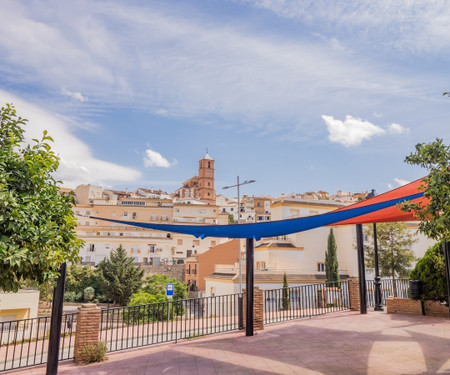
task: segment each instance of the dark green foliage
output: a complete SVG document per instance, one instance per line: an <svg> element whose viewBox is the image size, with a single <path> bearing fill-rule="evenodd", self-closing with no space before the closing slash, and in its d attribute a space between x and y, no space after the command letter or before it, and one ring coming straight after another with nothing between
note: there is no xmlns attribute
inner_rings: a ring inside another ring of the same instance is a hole
<svg viewBox="0 0 450 375"><path fill-rule="evenodd" d="M84 298L84 290L89 287L93 287L95 295L94 302L100 303L113 302L106 297L106 291L104 285L101 283L99 270L88 266L83 266L71 265L67 270L65 289L65 302L87 302Z"/></svg>
<svg viewBox="0 0 450 375"><path fill-rule="evenodd" d="M99 263L98 270L100 277L100 281L104 286L107 297L115 303L125 307L128 303L132 294L136 292L141 288L142 284L143 271L141 267L135 267L133 263L133 258L128 256L121 245L119 248L111 252L110 259L105 259Z"/></svg>
<svg viewBox="0 0 450 375"><path fill-rule="evenodd" d="M439 240L445 237L450 238L450 146L445 145L442 139L436 139L436 141L427 144L423 143L417 144L415 152L406 157L405 162L414 165L420 166L428 170L428 176L424 178L425 185L424 196L431 200L425 207L424 204L408 202L402 204L401 209L409 212L413 210L421 221L418 229L428 237Z"/></svg>
<svg viewBox="0 0 450 375"><path fill-rule="evenodd" d="M408 277L410 270L415 258L411 250L412 245L416 242L415 235L411 234L406 225L399 222L393 222L389 223L377 223L378 252L380 275L386 277ZM373 225L365 227L365 232L371 239L369 243L364 246L366 251L365 256L366 267L374 269L374 260L373 231Z"/></svg>
<svg viewBox="0 0 450 375"><path fill-rule="evenodd" d="M52 176L59 166L59 158L51 149L52 139L45 130L41 140L34 139L32 145L25 145L24 130L27 120L18 117L13 106L7 105L0 109L0 289L7 291L17 291L26 279L41 285L57 278L60 265L65 262L76 262L82 242L75 235L76 220L71 209L74 203L73 195L59 194L58 182Z"/></svg>
<svg viewBox="0 0 450 375"><path fill-rule="evenodd" d="M340 286L340 280L339 267L337 257L337 247L333 231L331 228L328 238L327 246L327 250L325 256L325 268L327 280L328 283L331 283L331 286Z"/></svg>
<svg viewBox="0 0 450 375"><path fill-rule="evenodd" d="M286 273L284 273L283 280L282 300L282 310L289 310L290 308L289 286L288 284L287 277Z"/></svg>
<svg viewBox="0 0 450 375"><path fill-rule="evenodd" d="M238 223L234 220L234 216L232 214L228 214L228 224L231 225L236 224Z"/></svg>
<svg viewBox="0 0 450 375"><path fill-rule="evenodd" d="M429 248L421 259L417 263L415 267L410 274L410 280L420 280L422 283L422 299L429 300L439 301L448 303L447 284L445 273L444 248L444 241L440 241Z"/></svg>
<svg viewBox="0 0 450 375"><path fill-rule="evenodd" d="M90 302L94 299L95 293L95 289L89 286L90 287L85 288L83 292L84 298L85 301Z"/></svg>

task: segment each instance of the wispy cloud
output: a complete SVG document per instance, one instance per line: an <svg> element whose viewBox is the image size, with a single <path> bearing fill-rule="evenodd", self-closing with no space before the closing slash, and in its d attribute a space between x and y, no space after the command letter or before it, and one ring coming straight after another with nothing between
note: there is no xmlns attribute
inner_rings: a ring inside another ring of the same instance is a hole
<svg viewBox="0 0 450 375"><path fill-rule="evenodd" d="M338 39L331 38L315 44L301 39L293 39L280 34L268 35L242 28L215 23L200 15L188 18L174 12L172 8L149 3L145 6L109 1L63 3L54 0L51 7L44 8L33 3L28 7L14 1L6 1L1 7L10 15L0 23L0 47L5 52L0 59L16 66L32 80L45 83L49 88L76 87L71 97L80 100L89 96L89 101L108 106L119 104L139 107L164 116L194 117L212 123L214 119L257 129L262 134L271 134L283 130L292 131L292 124L297 124L295 132L303 135L313 119L322 105L341 107L346 97L359 98L379 95L400 95L411 92L413 81L396 77L360 56L350 55ZM334 95L336 99L332 104L324 98ZM95 14L92 18L85 14Z"/></svg>
<svg viewBox="0 0 450 375"><path fill-rule="evenodd" d="M137 170L95 158L87 145L72 134L69 129L70 120L59 115L42 109L6 91L0 90L0 102L14 104L19 115L29 120L28 124L25 128L25 135L28 143L34 138L40 139L44 130L47 130L49 134L55 141L52 145L53 150L60 156L60 166L55 177L63 181L64 186L70 187L74 187L79 184L89 183L101 185L116 182L128 182L137 180L141 177L141 173Z"/></svg>
<svg viewBox="0 0 450 375"><path fill-rule="evenodd" d="M410 181L403 179L398 178L394 178L394 180L397 184L399 186L403 186L409 183Z"/></svg>
<svg viewBox="0 0 450 375"><path fill-rule="evenodd" d="M148 150L145 150L145 155L143 160L144 162L144 166L147 167L157 167L168 168L176 164L177 162L178 161L174 160L170 162L158 152L150 149L146 149Z"/></svg>
<svg viewBox="0 0 450 375"><path fill-rule="evenodd" d="M79 92L72 92L64 88L61 90L63 95L68 96L73 99L81 102L85 102L89 99L88 98L84 96Z"/></svg>

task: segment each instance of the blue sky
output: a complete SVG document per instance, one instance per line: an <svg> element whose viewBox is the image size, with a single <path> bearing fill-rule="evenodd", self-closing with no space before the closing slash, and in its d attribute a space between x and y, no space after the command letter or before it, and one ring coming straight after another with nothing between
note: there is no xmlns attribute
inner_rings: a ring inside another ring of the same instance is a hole
<svg viewBox="0 0 450 375"><path fill-rule="evenodd" d="M422 176L427 172L402 162L417 143L442 138L448 144L450 99L441 95L450 88L448 65L450 61L450 8L445 1L412 2L405 0L379 1L232 0L162 1L32 1L3 0L0 30L0 103L14 103L19 113L30 120L27 132L29 138L37 137L46 128L55 140L54 149L62 156L58 177L69 187L89 183L117 189L143 187L161 188L171 193L184 181L197 173L197 163L207 149L216 162L216 192L232 194L219 188L234 183L237 176L258 181L242 189L243 193L279 195L285 193L324 190L334 193L338 190L356 192L375 188L379 193Z"/></svg>

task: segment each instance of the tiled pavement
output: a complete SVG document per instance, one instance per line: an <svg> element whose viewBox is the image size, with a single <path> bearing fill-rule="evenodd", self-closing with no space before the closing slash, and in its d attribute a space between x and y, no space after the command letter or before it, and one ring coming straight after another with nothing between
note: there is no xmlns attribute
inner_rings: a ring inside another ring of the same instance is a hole
<svg viewBox="0 0 450 375"><path fill-rule="evenodd" d="M343 374L450 374L450 319L388 314L381 312L369 312L366 316L355 312L342 312L275 325L266 326L264 331L259 331L254 337L245 337L245 332L236 332L188 340L184 341L109 354L109 360L98 364L78 366L71 361L62 362L59 366L59 374L129 374L133 375L148 374L156 375L195 374ZM45 374L45 367L36 367L8 373L21 374Z"/></svg>

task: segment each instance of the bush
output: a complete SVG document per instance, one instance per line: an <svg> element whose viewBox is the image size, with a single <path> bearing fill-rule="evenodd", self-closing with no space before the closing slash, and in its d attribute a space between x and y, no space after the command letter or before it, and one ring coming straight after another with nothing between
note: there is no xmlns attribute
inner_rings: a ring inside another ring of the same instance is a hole
<svg viewBox="0 0 450 375"><path fill-rule="evenodd" d="M427 250L423 257L418 261L415 267L410 274L410 280L420 280L422 283L422 300L430 300L444 302L448 303L447 288L447 283L445 273L445 266L443 245L444 245L443 241L439 241Z"/></svg>
<svg viewBox="0 0 450 375"><path fill-rule="evenodd" d="M83 363L87 363L100 362L107 359L106 353L107 349L106 345L102 342L100 342L96 345L89 345L91 344L86 345L78 352L79 358Z"/></svg>
<svg viewBox="0 0 450 375"><path fill-rule="evenodd" d="M167 320L167 299L165 295L159 294L154 295L141 291L132 295L130 304L127 309L123 310L123 321L127 324L131 325L141 323L147 323L157 321L163 321ZM171 310L171 317L173 317L173 307Z"/></svg>
<svg viewBox="0 0 450 375"><path fill-rule="evenodd" d="M86 287L83 292L85 302L89 302L93 300L95 295L95 291L94 288L89 286L90 287Z"/></svg>

